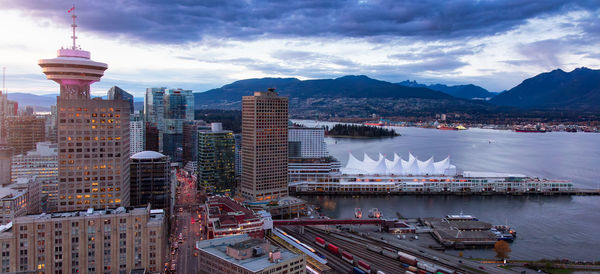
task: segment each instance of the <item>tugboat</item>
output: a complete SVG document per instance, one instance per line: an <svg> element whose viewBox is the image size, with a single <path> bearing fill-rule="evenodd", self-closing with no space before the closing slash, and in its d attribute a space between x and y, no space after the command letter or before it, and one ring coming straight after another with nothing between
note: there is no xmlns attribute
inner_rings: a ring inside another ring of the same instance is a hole
<svg viewBox="0 0 600 274"><path fill-rule="evenodd" d="M355 218L359 219L362 218L362 213L361 208L355 208Z"/></svg>
<svg viewBox="0 0 600 274"><path fill-rule="evenodd" d="M511 233L510 233L503 228L501 228L506 226L495 226L490 229L491 232L494 233L498 241L502 240L507 241L513 241L515 237L516 236Z"/></svg>
<svg viewBox="0 0 600 274"><path fill-rule="evenodd" d="M513 238L516 238L517 234L516 230L512 229L510 226L506 225L495 225L494 228L498 231L504 234L509 234L513 236Z"/></svg>
<svg viewBox="0 0 600 274"><path fill-rule="evenodd" d="M380 218L382 214L381 213L377 208L372 208L370 212L369 213L368 217L371 218Z"/></svg>

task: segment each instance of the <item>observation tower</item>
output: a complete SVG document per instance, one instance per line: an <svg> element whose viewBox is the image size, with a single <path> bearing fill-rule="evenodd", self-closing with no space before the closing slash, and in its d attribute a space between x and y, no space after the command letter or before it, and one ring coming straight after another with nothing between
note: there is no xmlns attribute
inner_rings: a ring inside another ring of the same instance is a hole
<svg viewBox="0 0 600 274"><path fill-rule="evenodd" d="M90 208L101 209L129 206L129 154L130 134L129 129L130 111L129 102L122 100L103 100L99 98L90 99L90 85L100 80L108 64L92 61L89 53L76 45L76 15L72 14L73 42L72 47L59 49L57 59L43 59L38 62L47 78L60 84L60 94L57 98L57 118L58 159L58 196L55 208L59 211L85 210ZM74 7L67 12L73 12Z"/></svg>
<svg viewBox="0 0 600 274"><path fill-rule="evenodd" d="M43 73L47 76L47 79L57 82L60 86L60 96L66 99L75 99L90 98L90 85L99 81L102 76L108 65L104 63L92 61L90 52L82 50L80 46L76 45L76 26L77 28L76 20L77 16L74 13L74 6L69 11L69 13L73 12L71 16L73 21L72 26L72 46L69 48L62 48L57 51L57 57L52 59L42 59L38 61L38 65L42 68Z"/></svg>

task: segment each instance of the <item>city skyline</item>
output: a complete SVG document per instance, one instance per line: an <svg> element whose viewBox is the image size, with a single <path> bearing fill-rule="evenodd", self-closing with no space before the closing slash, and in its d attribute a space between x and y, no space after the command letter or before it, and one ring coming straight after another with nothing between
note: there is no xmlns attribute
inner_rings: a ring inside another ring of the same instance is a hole
<svg viewBox="0 0 600 274"><path fill-rule="evenodd" d="M305 3L281 4L245 3L215 4L211 6L188 6L184 4L156 3L78 3L75 11L79 16L78 42L84 50L94 51L93 59L105 61L111 65L102 81L92 87L92 95L104 94L109 87L117 85L140 97L146 87L170 86L202 91L221 86L236 80L259 77L296 77L300 79L331 78L349 74L364 74L374 78L395 82L409 79L421 82L454 84L473 83L493 91L507 89L540 72L560 68L567 71L580 66L596 67L600 58L600 50L593 47L598 41L598 6L591 2L530 1L491 3L466 1L458 3L426 2L398 4L366 1L341 2L327 4ZM7 91L41 94L57 93L56 87L44 80L34 62L41 56L53 56L53 49L70 44L70 18L66 12L72 3L8 1L7 8L0 12L0 23L7 25L19 24L19 28L5 28L0 33L5 38L0 55L7 70ZM111 24L105 20L107 13L117 18Z"/></svg>

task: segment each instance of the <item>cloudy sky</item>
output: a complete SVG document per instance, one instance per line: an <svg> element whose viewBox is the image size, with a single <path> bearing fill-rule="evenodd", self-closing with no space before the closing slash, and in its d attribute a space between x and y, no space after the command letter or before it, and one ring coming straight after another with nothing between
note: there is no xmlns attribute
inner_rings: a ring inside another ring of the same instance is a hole
<svg viewBox="0 0 600 274"><path fill-rule="evenodd" d="M461 84L474 83L492 91L508 89L539 73L559 68L568 71L578 67L600 68L600 0L577 1L557 0L472 1L466 0L366 0L344 1L310 0L209 0L205 1L127 0L104 0L100 1L75 1L78 18L78 45L91 52L93 60L108 63L109 67L101 82L92 86L92 93L103 94L111 85L117 85L141 97L146 87L156 86L177 87L203 91L241 79L261 77L296 77L301 79L332 78L350 74L362 74L378 79L394 82L410 79L425 83ZM0 0L0 66L7 67L7 91L20 91L41 94L58 93L58 86L45 78L37 64L38 59L55 57L57 48L70 45L70 16L66 13L74 1L52 0Z"/></svg>

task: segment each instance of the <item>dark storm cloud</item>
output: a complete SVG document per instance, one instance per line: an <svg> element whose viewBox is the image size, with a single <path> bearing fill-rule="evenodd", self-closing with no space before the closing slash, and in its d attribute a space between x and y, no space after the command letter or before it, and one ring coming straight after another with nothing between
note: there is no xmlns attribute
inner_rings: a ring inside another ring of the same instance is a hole
<svg viewBox="0 0 600 274"><path fill-rule="evenodd" d="M126 36L136 40L163 43L177 43L201 40L208 36L238 40L255 39L263 37L313 37L317 36L352 37L375 39L386 36L399 37L413 37L426 40L431 40L492 35L512 29L533 17L558 14L573 10L586 10L597 12L600 5L599 0L577 1L551 0L478 1L464 0L410 0L406 1L390 0L337 1L315 0L283 0L271 1L259 0L165 1L152 0L108 1L86 1L78 4L77 11L81 18L80 23L81 27L113 36ZM66 13L72 2L64 0L8 0L4 7L22 10L29 15L68 24L69 19ZM589 31L598 31L597 22L590 22Z"/></svg>

